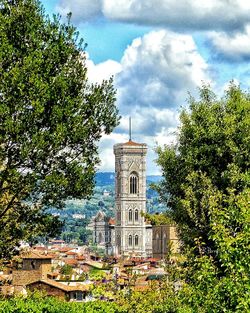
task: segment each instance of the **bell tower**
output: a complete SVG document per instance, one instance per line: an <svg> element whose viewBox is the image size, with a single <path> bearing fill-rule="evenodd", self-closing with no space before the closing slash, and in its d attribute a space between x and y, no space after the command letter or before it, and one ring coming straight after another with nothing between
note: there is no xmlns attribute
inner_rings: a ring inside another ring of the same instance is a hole
<svg viewBox="0 0 250 313"><path fill-rule="evenodd" d="M147 225L144 218L141 213L146 213L146 161L147 145L131 141L131 129L130 132L130 139L128 142L121 144L116 144L114 147L115 161L115 172L116 176L115 181L115 221L115 240L116 254L123 256L135 256L144 257L152 255L152 232L151 225Z"/></svg>

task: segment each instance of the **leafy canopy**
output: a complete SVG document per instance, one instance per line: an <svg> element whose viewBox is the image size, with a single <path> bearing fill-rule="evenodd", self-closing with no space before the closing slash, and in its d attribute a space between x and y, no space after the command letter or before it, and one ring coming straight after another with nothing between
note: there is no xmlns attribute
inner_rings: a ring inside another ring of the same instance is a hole
<svg viewBox="0 0 250 313"><path fill-rule="evenodd" d="M115 106L115 92L112 85L112 80L104 81L100 84L92 84L88 83L83 40L78 38L78 33L69 20L64 25L56 15L51 21L44 13L38 0L0 0L0 189L0 257L8 256L21 239L30 239L33 235L54 234L60 225L45 211L51 207L63 207L64 201L67 197L83 198L89 196L92 191L94 174L99 161L97 144L103 134L109 134L118 123L117 110Z"/></svg>
<svg viewBox="0 0 250 313"><path fill-rule="evenodd" d="M184 249L187 254L187 261L182 267L182 276L185 283L181 292L184 303L189 303L192 308L192 312L250 312L250 286L249 282L250 272L250 152L250 95L232 83L222 99L218 99L206 85L200 91L200 100L196 101L191 97L189 108L181 112L178 141L176 145L158 148L158 163L162 168L164 179L158 189L163 200L167 202L171 216L177 225Z"/></svg>

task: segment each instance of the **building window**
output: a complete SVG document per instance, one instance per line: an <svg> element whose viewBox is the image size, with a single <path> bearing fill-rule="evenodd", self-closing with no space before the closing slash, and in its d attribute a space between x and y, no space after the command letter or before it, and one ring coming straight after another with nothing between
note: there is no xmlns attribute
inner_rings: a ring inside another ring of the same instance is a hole
<svg viewBox="0 0 250 313"><path fill-rule="evenodd" d="M135 221L138 221L139 219L138 209L135 209L135 214L134 212L135 216Z"/></svg>
<svg viewBox="0 0 250 313"><path fill-rule="evenodd" d="M138 246L138 235L135 235L135 240L134 238L135 242L135 246Z"/></svg>
<svg viewBox="0 0 250 313"><path fill-rule="evenodd" d="M118 172L117 181L117 194L120 195L121 193L121 178L119 173Z"/></svg>
<svg viewBox="0 0 250 313"><path fill-rule="evenodd" d="M129 222L132 222L132 209L129 209Z"/></svg>
<svg viewBox="0 0 250 313"><path fill-rule="evenodd" d="M117 224L121 225L120 224L121 220L121 212L119 211L117 211Z"/></svg>
<svg viewBox="0 0 250 313"><path fill-rule="evenodd" d="M130 194L137 194L138 192L138 175L134 172L132 172L130 176Z"/></svg>
<svg viewBox="0 0 250 313"><path fill-rule="evenodd" d="M121 239L120 235L117 235L116 240L118 246L122 245L121 244Z"/></svg>
<svg viewBox="0 0 250 313"><path fill-rule="evenodd" d="M33 259L31 262L31 268L34 270L36 266L35 265L35 261Z"/></svg>
<svg viewBox="0 0 250 313"><path fill-rule="evenodd" d="M101 243L103 241L102 234L103 233L99 233L99 235L98 242Z"/></svg>
<svg viewBox="0 0 250 313"><path fill-rule="evenodd" d="M133 246L132 245L132 235L129 235L128 242L129 247Z"/></svg>

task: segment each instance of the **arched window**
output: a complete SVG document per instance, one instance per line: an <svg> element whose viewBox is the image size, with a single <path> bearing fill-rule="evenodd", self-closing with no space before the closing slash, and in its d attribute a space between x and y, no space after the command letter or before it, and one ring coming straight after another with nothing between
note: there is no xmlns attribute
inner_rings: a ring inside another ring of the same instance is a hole
<svg viewBox="0 0 250 313"><path fill-rule="evenodd" d="M120 235L117 235L116 240L117 245L120 246L121 244L121 239Z"/></svg>
<svg viewBox="0 0 250 313"><path fill-rule="evenodd" d="M99 235L98 242L101 243L103 239L102 238L102 233L100 231Z"/></svg>
<svg viewBox="0 0 250 313"><path fill-rule="evenodd" d="M135 209L135 211L134 215L135 213L134 217L135 221L138 221L139 219L138 209Z"/></svg>
<svg viewBox="0 0 250 313"><path fill-rule="evenodd" d="M121 180L120 173L118 173L117 176L117 194L120 195L121 193Z"/></svg>
<svg viewBox="0 0 250 313"><path fill-rule="evenodd" d="M130 248L132 245L132 235L129 235L128 242Z"/></svg>
<svg viewBox="0 0 250 313"><path fill-rule="evenodd" d="M137 245L138 247L138 235L135 235L134 242L136 247Z"/></svg>
<svg viewBox="0 0 250 313"><path fill-rule="evenodd" d="M129 209L129 222L133 221L132 220L132 209Z"/></svg>
<svg viewBox="0 0 250 313"><path fill-rule="evenodd" d="M136 172L132 172L130 176L130 182L129 180L130 186L130 194L137 194L138 192L138 176Z"/></svg>
<svg viewBox="0 0 250 313"><path fill-rule="evenodd" d="M121 211L117 211L117 222L116 220L117 224L121 225L120 224L121 220Z"/></svg>

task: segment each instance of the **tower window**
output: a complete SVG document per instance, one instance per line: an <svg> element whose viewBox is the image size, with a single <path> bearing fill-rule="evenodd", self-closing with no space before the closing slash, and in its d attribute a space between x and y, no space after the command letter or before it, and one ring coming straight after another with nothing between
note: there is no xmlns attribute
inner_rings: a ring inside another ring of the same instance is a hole
<svg viewBox="0 0 250 313"><path fill-rule="evenodd" d="M121 239L120 235L117 235L116 240L117 245L120 246L121 244Z"/></svg>
<svg viewBox="0 0 250 313"><path fill-rule="evenodd" d="M132 235L129 235L128 242L128 243L131 248L132 244Z"/></svg>
<svg viewBox="0 0 250 313"><path fill-rule="evenodd" d="M138 209L135 209L135 214L134 212L135 216L135 221L138 221L139 219Z"/></svg>
<svg viewBox="0 0 250 313"><path fill-rule="evenodd" d="M129 222L133 221L132 220L132 209L129 209Z"/></svg>
<svg viewBox="0 0 250 313"><path fill-rule="evenodd" d="M132 172L130 176L130 194L137 194L138 192L138 175L134 172Z"/></svg>
<svg viewBox="0 0 250 313"><path fill-rule="evenodd" d="M121 194L121 178L119 172L117 175L117 193L118 195Z"/></svg>
<svg viewBox="0 0 250 313"><path fill-rule="evenodd" d="M135 239L134 237L135 242L135 246L138 246L139 241L138 236L139 235L135 235Z"/></svg>
<svg viewBox="0 0 250 313"><path fill-rule="evenodd" d="M101 243L103 239L102 234L103 233L99 233L99 235L98 242Z"/></svg>
<svg viewBox="0 0 250 313"><path fill-rule="evenodd" d="M117 223L120 224L121 220L121 212L119 211L117 211Z"/></svg>

